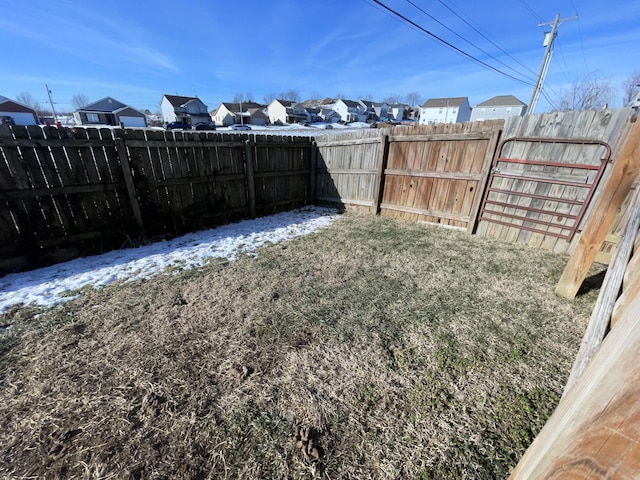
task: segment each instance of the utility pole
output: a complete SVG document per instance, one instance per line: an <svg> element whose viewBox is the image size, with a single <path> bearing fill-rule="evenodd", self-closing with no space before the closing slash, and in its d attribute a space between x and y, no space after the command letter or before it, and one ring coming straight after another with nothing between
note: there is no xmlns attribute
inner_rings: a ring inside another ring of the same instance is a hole
<svg viewBox="0 0 640 480"><path fill-rule="evenodd" d="M52 115L53 113L54 120L56 123L57 125L57 121L58 121L54 106L52 99L51 94L52 93L47 84L45 84L49 100L52 110Z"/></svg>
<svg viewBox="0 0 640 480"><path fill-rule="evenodd" d="M552 25L552 31L545 34L545 40L542 45L547 47L546 48L539 74L532 95L527 112L529 114L533 114L538 102L539 97L542 90L547 73L553 51L553 43L557 35L557 28L559 24L567 21L579 19L577 16L560 20L560 14L557 13L553 22L539 23L538 27Z"/></svg>

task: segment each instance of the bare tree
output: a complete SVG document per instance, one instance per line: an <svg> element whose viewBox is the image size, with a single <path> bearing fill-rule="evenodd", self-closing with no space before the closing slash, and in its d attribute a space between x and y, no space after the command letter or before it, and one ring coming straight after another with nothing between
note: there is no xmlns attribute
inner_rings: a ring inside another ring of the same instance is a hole
<svg viewBox="0 0 640 480"><path fill-rule="evenodd" d="M34 98L33 95L27 92L23 92L18 94L16 98L17 101L37 111L43 110L39 101Z"/></svg>
<svg viewBox="0 0 640 480"><path fill-rule="evenodd" d="M406 100L410 107L414 107L419 105L422 103L420 94L416 91L412 92L411 92L406 95Z"/></svg>
<svg viewBox="0 0 640 480"><path fill-rule="evenodd" d="M589 73L575 80L569 89L562 92L560 96L559 109L563 111L574 110L578 111L582 110L606 108L611 102L614 90L609 81L599 78L593 73Z"/></svg>
<svg viewBox="0 0 640 480"><path fill-rule="evenodd" d="M244 101L249 102L254 102L254 97L252 93L250 92L246 92L244 97Z"/></svg>
<svg viewBox="0 0 640 480"><path fill-rule="evenodd" d="M371 103L374 99L373 95L370 93L367 94L359 96L359 99L365 100L367 101L371 101Z"/></svg>
<svg viewBox="0 0 640 480"><path fill-rule="evenodd" d="M291 89L285 93L281 93L281 99L286 100L288 100L294 102L299 102L300 100L300 95L298 91L293 89Z"/></svg>
<svg viewBox="0 0 640 480"><path fill-rule="evenodd" d="M346 98L345 94L339 92L335 94L334 97L336 100L340 99L344 99Z"/></svg>
<svg viewBox="0 0 640 480"><path fill-rule="evenodd" d="M314 91L310 93L309 101L310 100L320 100L324 97L323 96L320 92L316 91Z"/></svg>
<svg viewBox="0 0 640 480"><path fill-rule="evenodd" d="M623 106L631 106L633 103L638 93L638 90L640 86L640 71L636 71L631 74L622 82L623 100Z"/></svg>
<svg viewBox="0 0 640 480"><path fill-rule="evenodd" d="M84 107L90 103L90 100L88 96L83 94L76 94L72 96L71 102L74 109L76 110L80 109Z"/></svg>
<svg viewBox="0 0 640 480"><path fill-rule="evenodd" d="M277 95L274 93L267 93L263 98L263 102L268 105L272 103L273 101L277 99Z"/></svg>
<svg viewBox="0 0 640 480"><path fill-rule="evenodd" d="M241 93L235 93L233 99L233 103L240 103L244 101L244 95Z"/></svg>
<svg viewBox="0 0 640 480"><path fill-rule="evenodd" d="M403 99L401 95L397 94L391 94L390 96L386 97L383 101L384 103L391 104L395 104L402 103Z"/></svg>

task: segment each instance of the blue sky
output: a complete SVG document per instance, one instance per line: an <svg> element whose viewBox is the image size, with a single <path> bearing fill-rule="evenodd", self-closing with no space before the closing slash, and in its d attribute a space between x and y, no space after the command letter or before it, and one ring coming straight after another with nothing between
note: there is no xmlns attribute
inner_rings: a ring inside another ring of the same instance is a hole
<svg viewBox="0 0 640 480"><path fill-rule="evenodd" d="M528 104L544 53L543 41L545 29L537 24L552 21L557 13L563 19L578 15L578 19L560 24L544 93L554 102L580 75L593 74L617 89L610 106L621 106L623 80L640 70L640 1L590 0L386 0L382 2L466 53L519 80L512 79L465 57L393 17L372 0L191 0L187 2L130 0L72 1L1 1L0 34L4 41L0 95L12 98L27 92L45 106L48 100L45 84L50 88L57 112L72 110L71 98L79 93L94 101L110 96L139 109L157 111L163 94L198 95L212 110L222 101L231 101L236 93L249 94L260 103L266 95L296 90L302 98L343 96L352 100L368 96L376 100L418 92L421 99L466 96L472 106L497 95L514 95ZM548 111L550 103L541 97L536 112Z"/></svg>

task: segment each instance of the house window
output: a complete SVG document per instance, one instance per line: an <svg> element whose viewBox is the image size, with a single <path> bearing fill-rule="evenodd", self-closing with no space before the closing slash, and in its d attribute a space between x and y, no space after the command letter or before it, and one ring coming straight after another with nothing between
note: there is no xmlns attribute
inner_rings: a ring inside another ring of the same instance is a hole
<svg viewBox="0 0 640 480"><path fill-rule="evenodd" d="M441 114L443 113L443 109L441 107L439 110L440 115Z"/></svg>
<svg viewBox="0 0 640 480"><path fill-rule="evenodd" d="M98 114L92 113L87 113L87 121L91 123L97 123L99 122L99 118Z"/></svg>

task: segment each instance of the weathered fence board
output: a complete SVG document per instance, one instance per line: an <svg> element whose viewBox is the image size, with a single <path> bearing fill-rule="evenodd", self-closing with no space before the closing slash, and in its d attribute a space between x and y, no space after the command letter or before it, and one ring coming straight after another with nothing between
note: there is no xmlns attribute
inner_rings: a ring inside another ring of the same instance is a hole
<svg viewBox="0 0 640 480"><path fill-rule="evenodd" d="M389 159L384 173L383 194L381 208L383 214L420 221L436 223L472 230L475 220L477 207L488 169L499 135L502 122L491 122L439 125L435 127L415 127L408 129L398 129L389 139Z"/></svg>
<svg viewBox="0 0 640 480"><path fill-rule="evenodd" d="M104 128L2 127L0 131L0 273L54 262L84 253L93 253L120 246L135 238L174 235L221 224L235 220L309 204L311 145L310 137L274 137L206 132L181 132ZM254 186L249 177L248 158L255 167ZM250 200L258 205L251 208Z"/></svg>
<svg viewBox="0 0 640 480"><path fill-rule="evenodd" d="M369 131L320 137L316 139L318 151L315 168L316 183L315 188L317 202L361 206L375 209L375 191L382 131Z"/></svg>

